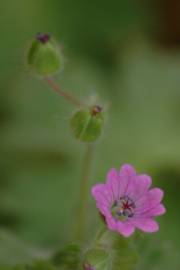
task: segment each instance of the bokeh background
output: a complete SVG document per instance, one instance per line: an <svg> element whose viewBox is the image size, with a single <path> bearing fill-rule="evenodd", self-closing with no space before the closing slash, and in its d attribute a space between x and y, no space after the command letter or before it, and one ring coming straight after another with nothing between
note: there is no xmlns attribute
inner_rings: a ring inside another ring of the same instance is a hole
<svg viewBox="0 0 180 270"><path fill-rule="evenodd" d="M180 234L180 68L180 0L140 0L136 1L126 0L97 1L71 0L20 0L6 1L0 0L0 148L0 265L30 261L34 257L44 257L56 248L73 239L77 218L77 203L79 196L83 155L85 150L84 145L76 141L70 132L69 119L75 110L61 98L51 91L43 81L29 72L26 65L26 53L29 45L37 32L51 32L59 42L65 56L65 69L56 78L63 88L86 101L98 97L101 104L108 108L108 117L103 135L96 145L96 150L91 177L90 186L97 181L104 181L106 173L110 167L117 167L126 162L133 164L139 172L146 172L153 176L155 186L161 186L165 191L165 203L168 213L159 220L161 229L157 234L142 236L139 245L141 257L138 269L157 270L179 270ZM87 240L91 238L100 222L93 200L89 197Z"/></svg>

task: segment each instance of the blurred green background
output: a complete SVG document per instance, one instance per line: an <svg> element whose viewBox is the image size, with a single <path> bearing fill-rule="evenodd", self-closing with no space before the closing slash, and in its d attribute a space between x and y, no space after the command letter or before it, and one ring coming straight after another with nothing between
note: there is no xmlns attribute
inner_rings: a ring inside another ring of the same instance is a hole
<svg viewBox="0 0 180 270"><path fill-rule="evenodd" d="M157 270L179 269L180 233L180 201L179 197L180 187L180 4L178 0L139 1L123 0L102 1L66 0L17 0L9 1L0 0L0 139L0 264L26 262L37 256L45 257L49 252L73 239L76 222L78 197L84 151L84 145L76 141L70 132L69 119L75 110L61 98L51 91L43 81L30 73L25 65L28 46L37 32L51 32L59 42L65 56L65 67L63 73L55 77L64 89L85 100L93 99L97 95L100 103L108 107L108 117L104 133L97 144L90 186L95 182L104 181L106 174L110 167L117 167L126 162L133 164L139 172L145 172L153 176L154 183L165 190L165 203L168 213L160 219L160 231L156 234L143 236L139 244L141 257L138 269ZM100 222L93 199L89 198L87 239L91 239Z"/></svg>

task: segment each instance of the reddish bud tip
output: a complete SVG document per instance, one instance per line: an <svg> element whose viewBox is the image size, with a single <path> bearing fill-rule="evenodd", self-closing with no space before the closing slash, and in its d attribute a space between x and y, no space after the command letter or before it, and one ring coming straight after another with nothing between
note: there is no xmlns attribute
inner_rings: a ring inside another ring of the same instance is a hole
<svg viewBox="0 0 180 270"><path fill-rule="evenodd" d="M83 268L85 270L95 270L94 266L93 268L89 263L84 263Z"/></svg>
<svg viewBox="0 0 180 270"><path fill-rule="evenodd" d="M102 112L102 107L101 107L98 105L94 105L91 109L91 114L92 116L96 116L98 114Z"/></svg>
<svg viewBox="0 0 180 270"><path fill-rule="evenodd" d="M36 37L37 40L44 44L48 42L50 39L50 34L42 33L38 33Z"/></svg>

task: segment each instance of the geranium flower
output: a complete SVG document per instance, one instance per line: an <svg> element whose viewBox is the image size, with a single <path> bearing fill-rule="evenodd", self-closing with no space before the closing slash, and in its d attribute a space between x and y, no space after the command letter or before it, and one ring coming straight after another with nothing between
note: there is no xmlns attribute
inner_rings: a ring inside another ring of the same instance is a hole
<svg viewBox="0 0 180 270"><path fill-rule="evenodd" d="M148 233L156 232L159 228L158 223L154 219L154 217L164 214L166 210L161 201L163 197L163 191L158 188L153 188L149 190L152 181L150 176L144 174L140 175L137 175L135 169L130 165L126 164L121 167L119 173L116 169L112 169L108 172L106 184L99 184L95 185L92 189L92 194L96 201L96 205L100 212L104 217L107 225L110 230L116 231L126 237L132 235L136 228Z"/></svg>

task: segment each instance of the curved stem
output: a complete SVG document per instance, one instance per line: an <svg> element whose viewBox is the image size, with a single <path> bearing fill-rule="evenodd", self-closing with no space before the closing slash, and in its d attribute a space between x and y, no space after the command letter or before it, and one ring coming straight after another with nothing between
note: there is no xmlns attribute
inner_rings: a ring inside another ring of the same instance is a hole
<svg viewBox="0 0 180 270"><path fill-rule="evenodd" d="M99 242L106 231L106 227L104 226L105 225L101 226L99 230L97 232L95 236L94 242L93 243L95 246L99 244Z"/></svg>
<svg viewBox="0 0 180 270"><path fill-rule="evenodd" d="M91 169L92 162L93 158L93 145L91 144L87 144L86 146L86 150L83 162L83 166L82 177L80 192L80 198L79 213L77 223L77 236L78 240L83 241L85 236L86 218L86 214L88 211L88 187Z"/></svg>
<svg viewBox="0 0 180 270"><path fill-rule="evenodd" d="M71 103L77 107L81 107L85 106L82 102L76 99L75 97L68 93L62 90L59 85L55 82L54 81L51 77L46 77L48 76L44 77L44 79L51 88L57 93L61 96L65 98L67 101Z"/></svg>

